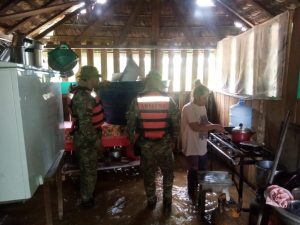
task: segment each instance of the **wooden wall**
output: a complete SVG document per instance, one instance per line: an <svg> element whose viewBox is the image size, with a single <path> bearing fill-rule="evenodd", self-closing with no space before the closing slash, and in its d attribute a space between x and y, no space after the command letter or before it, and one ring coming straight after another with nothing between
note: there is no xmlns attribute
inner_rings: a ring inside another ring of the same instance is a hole
<svg viewBox="0 0 300 225"><path fill-rule="evenodd" d="M253 108L253 129L258 133L253 137L261 143L264 143L271 150L275 152L278 144L280 129L283 121L288 110L293 110L293 115L290 122L296 127L300 126L300 100L296 100L297 92L297 86L300 67L300 10L298 7L291 18L293 22L293 31L290 27L289 49L287 53L286 70L283 85L283 95L281 100L250 100L245 102ZM217 119L223 126L228 126L229 120L229 107L234 104L237 103L238 99L221 93L215 92L214 94L217 110ZM295 160L299 159L300 153L300 137L298 141L299 129L289 128L289 135L293 137L295 142L292 146L286 142L284 152L285 150L284 156L281 161L283 164L288 165L292 163L296 165L294 162L288 160ZM246 174L251 183L255 183L255 168L253 167L246 170ZM288 166L289 169L297 169L292 167Z"/></svg>

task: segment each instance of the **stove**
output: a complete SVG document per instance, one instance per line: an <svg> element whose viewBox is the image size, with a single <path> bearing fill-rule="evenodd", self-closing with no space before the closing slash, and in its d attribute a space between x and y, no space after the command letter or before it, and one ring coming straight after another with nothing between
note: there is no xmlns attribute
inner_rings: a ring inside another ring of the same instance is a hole
<svg viewBox="0 0 300 225"><path fill-rule="evenodd" d="M242 164L246 165L254 164L258 161L263 159L272 157L272 153L264 147L259 145L255 146L248 146L242 145L232 142L232 141L229 135L221 133L210 133L209 135L208 144L210 145L211 149L218 153L227 160L231 162L234 165L238 165Z"/></svg>
<svg viewBox="0 0 300 225"><path fill-rule="evenodd" d="M252 145L248 146L239 144L232 142L230 135L221 133L210 133L208 139L208 149L209 153L212 153L218 155L222 159L230 163L230 167L232 175L232 179L237 189L238 193L238 208L241 210L248 211L248 209L242 209L243 197L243 183L247 181L244 175L244 166L249 165L253 165L257 162L261 160L268 159L273 159L273 154L263 146L259 145ZM235 174L239 175L238 183L235 178ZM212 169L212 160L211 163L211 171ZM238 168L236 171L236 166Z"/></svg>

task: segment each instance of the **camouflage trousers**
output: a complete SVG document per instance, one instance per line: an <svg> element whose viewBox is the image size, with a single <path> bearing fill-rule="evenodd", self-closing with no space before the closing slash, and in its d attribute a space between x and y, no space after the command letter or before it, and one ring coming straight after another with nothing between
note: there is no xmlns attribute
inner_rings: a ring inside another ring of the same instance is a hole
<svg viewBox="0 0 300 225"><path fill-rule="evenodd" d="M80 191L81 197L83 201L88 200L93 197L93 195L97 181L97 147L99 143L98 139L93 142L86 142L86 140L78 135L74 135L74 146L76 150L77 157L79 161L80 175Z"/></svg>
<svg viewBox="0 0 300 225"><path fill-rule="evenodd" d="M149 202L156 202L157 199L156 194L156 185L155 181L156 173L159 167L161 171L163 176L163 197L164 201L168 202L172 202L172 189L174 176L173 171L174 173L174 159L171 144L169 140L162 139L164 140L156 142L152 141L145 141L140 144L141 148L141 166L143 171L144 179L144 184L147 198Z"/></svg>

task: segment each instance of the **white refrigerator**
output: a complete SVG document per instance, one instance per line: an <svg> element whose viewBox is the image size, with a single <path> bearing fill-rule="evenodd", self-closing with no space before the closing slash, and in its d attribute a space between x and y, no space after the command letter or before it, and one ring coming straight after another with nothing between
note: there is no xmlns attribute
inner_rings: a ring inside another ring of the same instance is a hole
<svg viewBox="0 0 300 225"><path fill-rule="evenodd" d="M59 152L63 149L64 139L62 101L61 91L59 83L51 83L50 78L55 75L55 72L22 65L13 63L0 62L0 203L27 199L31 197L37 189L43 182L43 178L57 157Z"/></svg>

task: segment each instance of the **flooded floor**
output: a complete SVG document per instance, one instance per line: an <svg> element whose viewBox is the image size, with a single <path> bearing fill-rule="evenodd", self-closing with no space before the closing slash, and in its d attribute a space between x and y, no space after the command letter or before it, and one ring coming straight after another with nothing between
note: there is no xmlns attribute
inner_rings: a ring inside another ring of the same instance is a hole
<svg viewBox="0 0 300 225"><path fill-rule="evenodd" d="M195 207L187 195L186 182L186 172L183 166L183 158L180 156L176 156L176 169L173 190L173 201L172 212L169 217L165 217L162 212L162 197L161 178L157 178L157 193L159 200L155 210L151 211L146 209L146 199L144 191L142 176L138 168L124 169L120 170L104 171L99 173L95 199L96 203L94 208L90 209L80 209L77 204L79 195L79 181L77 177L67 177L63 184L64 200L64 219L59 222L57 214L57 207L55 186L53 185L52 189L54 224L57 225L98 225L102 224L109 225L160 225L164 224L169 225L194 225L203 224ZM17 203L0 205L0 225L45 225L45 218L42 189L40 187L33 198L23 203ZM248 217L248 213L242 212L239 218L233 218L226 213L216 216L216 224L224 225L231 224L247 225ZM254 198L254 194L245 186L245 202L244 207L247 207L250 198ZM233 186L230 190L231 195L235 200L237 193Z"/></svg>

